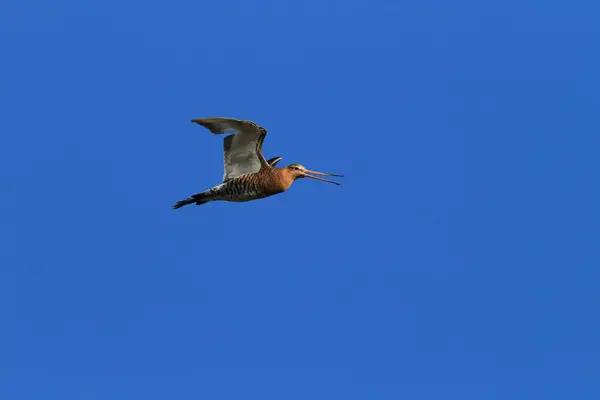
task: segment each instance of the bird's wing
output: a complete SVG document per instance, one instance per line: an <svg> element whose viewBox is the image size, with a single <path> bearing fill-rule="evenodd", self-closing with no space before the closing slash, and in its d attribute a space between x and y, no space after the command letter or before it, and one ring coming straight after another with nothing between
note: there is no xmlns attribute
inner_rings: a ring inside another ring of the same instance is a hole
<svg viewBox="0 0 600 400"><path fill-rule="evenodd" d="M258 172L262 167L269 167L269 163L265 159L262 153L262 145L267 133L266 129L251 121L228 118L201 118L192 120L192 121L205 127L215 134L235 133L224 138L224 171L223 182L224 182L241 175Z"/></svg>
<svg viewBox="0 0 600 400"><path fill-rule="evenodd" d="M283 157L279 156L278 157L274 157L268 160L267 161L267 162L270 166L275 167L278 162L282 160Z"/></svg>

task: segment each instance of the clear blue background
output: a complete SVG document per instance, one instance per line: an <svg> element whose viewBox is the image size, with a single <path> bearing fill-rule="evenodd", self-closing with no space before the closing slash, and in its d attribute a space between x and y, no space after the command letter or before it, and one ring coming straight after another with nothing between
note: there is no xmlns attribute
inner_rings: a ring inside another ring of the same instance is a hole
<svg viewBox="0 0 600 400"><path fill-rule="evenodd" d="M7 1L0 12L0 135L0 264L0 398L8 400L231 399L600 399L599 192L599 3L595 1L293 1ZM171 211L172 203L220 182L222 174L222 141L188 120L206 116L227 116L254 120L269 129L264 153L312 168L347 175L341 187L305 180L295 183L288 193L245 204L217 203Z"/></svg>

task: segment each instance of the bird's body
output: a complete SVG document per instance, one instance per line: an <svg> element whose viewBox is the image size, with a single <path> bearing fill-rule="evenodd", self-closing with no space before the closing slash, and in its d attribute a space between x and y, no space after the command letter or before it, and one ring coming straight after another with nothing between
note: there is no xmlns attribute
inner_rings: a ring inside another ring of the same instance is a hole
<svg viewBox="0 0 600 400"><path fill-rule="evenodd" d="M194 203L203 204L209 201L245 202L260 199L284 192L290 187L295 179L285 169L273 167L269 169L263 169L258 172L244 175L237 177L203 192L194 195L187 199L181 201L176 204L175 208Z"/></svg>
<svg viewBox="0 0 600 400"><path fill-rule="evenodd" d="M270 196L284 192L291 186L296 178L285 168L270 167L259 170L258 172L245 175L235 178L222 185L226 200L234 202L241 202L264 198Z"/></svg>
<svg viewBox="0 0 600 400"><path fill-rule="evenodd" d="M176 209L188 204L195 204L200 205L212 201L245 202L260 199L284 192L289 188L296 179L304 177L325 181L339 185L339 183L312 176L309 174L340 176L342 175L328 174L309 170L298 164L292 164L281 169L275 166L283 157L275 157L267 161L262 154L262 144L266 134L266 130L252 122L226 118L205 118L192 121L208 128L212 132L218 134L233 131L238 131L233 135L227 136L224 140L224 158L225 168L223 183L203 192L198 193L176 203L172 208Z"/></svg>

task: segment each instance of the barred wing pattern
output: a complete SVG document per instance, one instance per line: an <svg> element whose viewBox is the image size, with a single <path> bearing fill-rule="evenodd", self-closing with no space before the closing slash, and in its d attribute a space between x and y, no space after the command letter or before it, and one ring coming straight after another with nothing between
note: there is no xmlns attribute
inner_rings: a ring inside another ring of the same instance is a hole
<svg viewBox="0 0 600 400"><path fill-rule="evenodd" d="M267 133L266 129L258 125L251 121L228 118L202 118L191 120L205 127L215 134L235 133L224 138L224 171L223 182L226 182L236 177L243 175L257 172L264 167L269 167L269 163L267 162L262 154L262 144Z"/></svg>

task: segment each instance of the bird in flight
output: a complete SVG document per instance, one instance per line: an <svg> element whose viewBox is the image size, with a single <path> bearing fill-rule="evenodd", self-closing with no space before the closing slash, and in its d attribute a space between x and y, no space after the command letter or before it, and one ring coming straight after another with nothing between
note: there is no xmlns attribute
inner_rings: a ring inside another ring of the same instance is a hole
<svg viewBox="0 0 600 400"><path fill-rule="evenodd" d="M276 165L283 157L276 157L266 160L262 153L262 146L267 133L266 129L251 121L228 118L200 118L191 121L203 126L215 134L234 133L224 138L224 174L222 183L210 189L193 195L174 204L172 209L177 209L189 204L201 205L213 201L243 202L260 199L284 192L289 188L296 179L303 178L309 178L338 185L342 184L316 176L314 175L343 177L343 175L332 174L309 170L299 164L291 164L283 168L277 168Z"/></svg>

